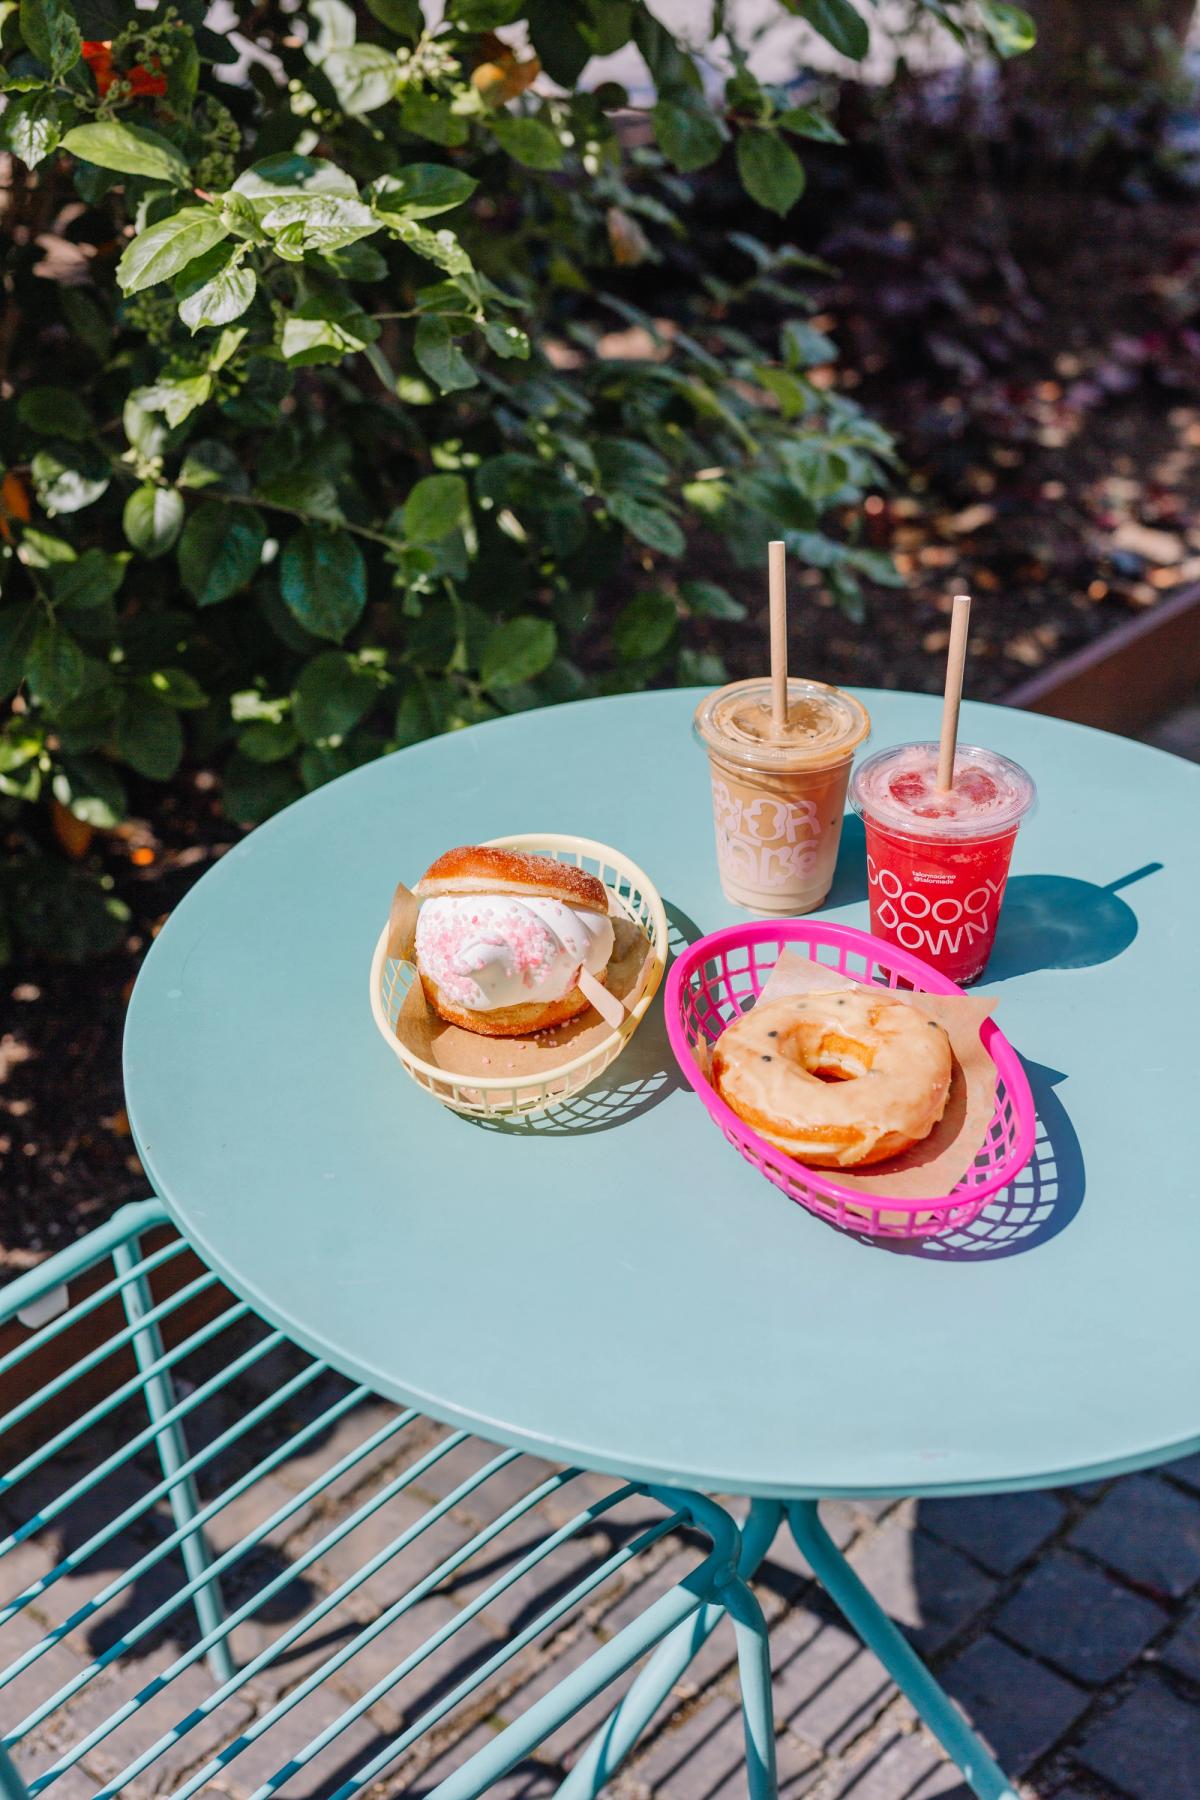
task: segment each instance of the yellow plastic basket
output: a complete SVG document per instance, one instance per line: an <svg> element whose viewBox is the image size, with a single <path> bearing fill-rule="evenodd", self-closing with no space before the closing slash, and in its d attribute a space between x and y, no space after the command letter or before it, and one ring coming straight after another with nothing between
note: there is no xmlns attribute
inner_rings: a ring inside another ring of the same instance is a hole
<svg viewBox="0 0 1200 1800"><path fill-rule="evenodd" d="M640 868L615 849L593 840L558 834L522 834L490 840L491 845L545 855L575 865L599 877L609 891L612 905L645 931L652 949L640 994L623 1023L600 1042L556 1068L516 1082L509 1076L462 1079L414 1055L398 1038L395 1027L402 1004L417 973L413 963L387 956L387 925L382 929L373 955L370 978L371 1009L378 1028L411 1077L444 1104L457 1111L477 1117L527 1116L564 1102L584 1088L615 1060L640 1024L662 980L667 957L668 926L661 896Z"/></svg>

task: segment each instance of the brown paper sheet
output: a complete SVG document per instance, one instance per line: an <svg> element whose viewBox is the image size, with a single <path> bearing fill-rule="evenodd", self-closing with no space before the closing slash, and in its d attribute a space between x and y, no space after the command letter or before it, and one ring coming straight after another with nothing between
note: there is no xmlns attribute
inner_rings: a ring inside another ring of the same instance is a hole
<svg viewBox="0 0 1200 1800"><path fill-rule="evenodd" d="M420 979L410 985L396 1022L397 1035L412 1054L457 1077L525 1079L548 1074L582 1054L596 1048L612 1035L613 1028L591 1008L566 1024L535 1036L512 1038L488 1037L445 1023L427 1002ZM649 975L653 953L647 934L621 913L611 913L614 930L614 949L608 965L607 988L623 1003L627 1013L633 1010ZM419 902L409 911L398 888L390 926L400 918L399 932L409 931L407 960L411 960L411 935Z"/></svg>
<svg viewBox="0 0 1200 1800"><path fill-rule="evenodd" d="M949 1036L953 1057L951 1085L944 1116L925 1140L900 1155L862 1169L823 1169L817 1172L840 1185L876 1195L912 1199L941 1199L951 1192L969 1168L982 1145L994 1107L996 1070L979 1037L981 1025L992 1011L993 1003L987 997L925 994L901 989L884 991L941 1024ZM878 995L879 987L853 980L790 947L784 951L763 988L758 1004L794 995L854 988Z"/></svg>

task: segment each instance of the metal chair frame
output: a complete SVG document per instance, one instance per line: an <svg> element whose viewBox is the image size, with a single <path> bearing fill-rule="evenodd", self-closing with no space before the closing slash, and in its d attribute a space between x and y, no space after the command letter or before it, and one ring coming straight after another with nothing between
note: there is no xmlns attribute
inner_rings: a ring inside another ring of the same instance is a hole
<svg viewBox="0 0 1200 1800"><path fill-rule="evenodd" d="M461 1502L523 1461L517 1451L497 1449L245 1662L235 1657L232 1635L390 1502L410 1505L421 1478L465 1445L470 1455L493 1450L461 1431L444 1435L361 1499L329 1494L405 1434L433 1427L413 1410L397 1410L223 1549L213 1537L224 1510L313 1446L353 1408L375 1400L368 1388L349 1386L287 1436L271 1441L290 1404L321 1398L321 1382L341 1379L317 1358L307 1358L285 1378L242 1401L240 1383L266 1379L272 1355L302 1356L205 1270L157 1296L187 1246L178 1236L147 1250L142 1239L170 1223L162 1207L153 1200L126 1207L104 1226L0 1290L0 1326L28 1329L0 1358L0 1453L9 1438L20 1452L0 1480L0 1529L22 1482L39 1481L31 1511L0 1538L0 1561L69 1515L71 1508L154 1452L161 1476L10 1597L0 1579L0 1719L12 1684L138 1587L181 1562L184 1581L101 1648L63 1682L53 1679L0 1737L0 1800L37 1800L75 1769L96 1783L94 1800L119 1795L265 1670L275 1675L290 1651L348 1601L356 1609L351 1636L251 1718L170 1790L174 1800L190 1800L392 1627L540 1504L587 1480L582 1470L538 1471L533 1486L367 1618L372 1582ZM483 1696L521 1650L571 1615L668 1534L689 1527L710 1546L689 1573L429 1792L429 1800L471 1800L524 1758L585 1704L659 1646L617 1713L567 1782L571 1793L596 1793L610 1774L612 1751L626 1754L670 1690L660 1677L689 1657L725 1616L733 1623L742 1686L749 1793L763 1800L776 1789L767 1628L744 1573L752 1548L724 1508L699 1495L629 1483L582 1504L298 1745L255 1787L253 1800L264 1800L309 1773L323 1752L514 1586L631 1501L652 1501L662 1512L514 1627L501 1626L497 1649L386 1736L383 1746L340 1770L332 1800L350 1800L403 1760L460 1705ZM121 1552L127 1534L164 1524L167 1510L173 1527L55 1623L45 1613L55 1587L100 1555ZM190 1693L164 1730L151 1725L121 1767L112 1770L110 1740L159 1701L202 1659L215 1685L199 1702ZM314 1505L317 1535L246 1599L230 1599L254 1553ZM190 1606L198 1635L164 1668L137 1683L135 1658ZM70 1703L94 1681L106 1702L116 1679L133 1676L134 1689L62 1749ZM119 1324L30 1388L30 1358L61 1364L77 1337L96 1334L107 1315ZM198 1379L186 1371L219 1350L225 1333L245 1328L258 1334ZM196 1450L187 1442L209 1409L233 1404L236 1414ZM101 1452L82 1474L43 1493L59 1458ZM18 1619L34 1637L5 1665L5 1628ZM271 1445L231 1480L222 1473L222 1458ZM111 1772L97 1777L87 1758L107 1745ZM72 1295L71 1284L98 1278L88 1291ZM126 1435L111 1449L106 1435L119 1427Z"/></svg>

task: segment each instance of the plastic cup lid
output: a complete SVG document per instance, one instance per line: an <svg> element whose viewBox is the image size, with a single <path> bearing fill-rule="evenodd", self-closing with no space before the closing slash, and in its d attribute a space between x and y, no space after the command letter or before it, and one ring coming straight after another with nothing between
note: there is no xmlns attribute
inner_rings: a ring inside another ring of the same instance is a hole
<svg viewBox="0 0 1200 1800"><path fill-rule="evenodd" d="M1003 755L983 748L959 744L956 749L954 786L948 796L936 791L937 743L910 743L877 751L856 768L851 780L850 801L856 812L881 826L918 838L965 839L993 836L1015 827L1035 803L1036 789L1033 780L1021 766Z"/></svg>
<svg viewBox="0 0 1200 1800"><path fill-rule="evenodd" d="M788 721L785 736L776 736L772 723L772 685L770 679L761 677L733 683L705 697L696 709L693 725L697 738L712 752L730 762L750 768L784 771L825 767L847 759L870 732L870 717L863 704L842 690L816 681L788 679Z"/></svg>

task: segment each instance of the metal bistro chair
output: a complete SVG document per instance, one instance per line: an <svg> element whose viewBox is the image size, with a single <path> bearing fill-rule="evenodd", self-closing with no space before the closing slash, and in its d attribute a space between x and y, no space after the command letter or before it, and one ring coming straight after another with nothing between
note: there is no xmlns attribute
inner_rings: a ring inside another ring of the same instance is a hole
<svg viewBox="0 0 1200 1800"><path fill-rule="evenodd" d="M559 1471L385 1403L297 1348L221 1287L152 1202L127 1207L106 1225L0 1291L0 1718L0 1797L106 1800L109 1795L356 1796L388 1772L380 1790L464 1800L485 1790L685 1621L733 1617L745 1698L749 1789L760 1796L773 1788L770 1675L762 1613L737 1571L738 1529L723 1508L699 1497ZM555 1684L556 1637L629 1599L635 1579L668 1559L683 1577L607 1638ZM518 1688L543 1689L522 1712L509 1711Z"/></svg>

